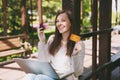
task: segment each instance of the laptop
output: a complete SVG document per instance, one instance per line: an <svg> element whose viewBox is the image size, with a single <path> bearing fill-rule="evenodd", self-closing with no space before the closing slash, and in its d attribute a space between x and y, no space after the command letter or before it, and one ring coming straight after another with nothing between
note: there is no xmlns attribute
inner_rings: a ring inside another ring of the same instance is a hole
<svg viewBox="0 0 120 80"><path fill-rule="evenodd" d="M74 72L70 72L64 75L59 76L55 71L49 62L41 62L37 60L24 59L20 58L14 58L14 61L17 62L17 63L22 69L24 71L27 73L40 74L46 75L54 79L62 79L72 74Z"/></svg>

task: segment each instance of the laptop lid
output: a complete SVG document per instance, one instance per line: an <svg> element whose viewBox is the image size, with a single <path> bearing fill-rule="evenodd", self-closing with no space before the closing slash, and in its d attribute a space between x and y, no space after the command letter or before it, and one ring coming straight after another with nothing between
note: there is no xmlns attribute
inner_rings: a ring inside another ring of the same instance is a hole
<svg viewBox="0 0 120 80"><path fill-rule="evenodd" d="M27 73L40 74L46 75L54 79L59 79L59 77L55 71L52 67L49 62L42 62L35 60L26 59L18 58L14 58L14 62L15 60L18 64L23 70L24 71Z"/></svg>

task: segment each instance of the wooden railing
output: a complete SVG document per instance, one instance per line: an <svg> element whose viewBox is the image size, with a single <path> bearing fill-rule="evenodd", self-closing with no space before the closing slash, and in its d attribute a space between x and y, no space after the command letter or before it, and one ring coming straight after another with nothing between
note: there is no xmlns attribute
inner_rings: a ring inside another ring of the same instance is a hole
<svg viewBox="0 0 120 80"><path fill-rule="evenodd" d="M100 75L99 74L100 72L106 69L110 70L110 72L116 68L118 66L120 66L120 52L117 53L111 56L111 60L99 66L97 63L96 66L98 67L90 72L84 74L80 79L81 80L89 80L94 76ZM83 39L90 37L99 35L104 34L111 34L111 30L112 31L114 30L111 28L109 29L105 29L100 31L96 31L83 34L78 35ZM94 57L91 59L94 60L96 59L92 59L97 57L95 57L91 56ZM109 53L107 54L112 54L110 53ZM93 66L93 65L92 64L92 66Z"/></svg>

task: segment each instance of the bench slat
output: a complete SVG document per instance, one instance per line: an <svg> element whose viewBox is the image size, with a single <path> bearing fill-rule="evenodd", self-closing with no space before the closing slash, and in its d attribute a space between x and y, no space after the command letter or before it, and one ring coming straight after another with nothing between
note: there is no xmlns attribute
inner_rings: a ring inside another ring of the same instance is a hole
<svg viewBox="0 0 120 80"><path fill-rule="evenodd" d="M31 52L29 51L32 51L24 46L28 44L23 44L22 41L24 38L23 37L25 36L20 35L16 36L18 35L15 36L8 36L0 37L0 58L6 57L9 56L11 57L11 59L7 60L0 62L0 65L4 65L4 63L5 61L5 64L9 62L11 60L12 60L12 58L11 55L18 54L22 55L22 57L28 57L28 53L30 56Z"/></svg>
<svg viewBox="0 0 120 80"><path fill-rule="evenodd" d="M14 38L8 39L3 40L0 40L0 51L11 49L21 47L21 45L20 38L18 37Z"/></svg>
<svg viewBox="0 0 120 80"><path fill-rule="evenodd" d="M8 56L13 54L17 54L25 52L25 50L23 49L15 49L17 50L12 50L0 52L0 57L3 57Z"/></svg>

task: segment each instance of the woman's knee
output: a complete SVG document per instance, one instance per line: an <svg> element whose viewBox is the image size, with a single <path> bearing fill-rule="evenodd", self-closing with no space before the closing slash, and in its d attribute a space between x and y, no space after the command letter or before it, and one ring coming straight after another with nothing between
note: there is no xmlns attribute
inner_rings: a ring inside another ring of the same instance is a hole
<svg viewBox="0 0 120 80"><path fill-rule="evenodd" d="M36 80L55 80L45 75L42 75L40 74L36 76L35 79Z"/></svg>
<svg viewBox="0 0 120 80"><path fill-rule="evenodd" d="M29 73L24 77L24 79L22 80L34 80L36 76L35 74Z"/></svg>

